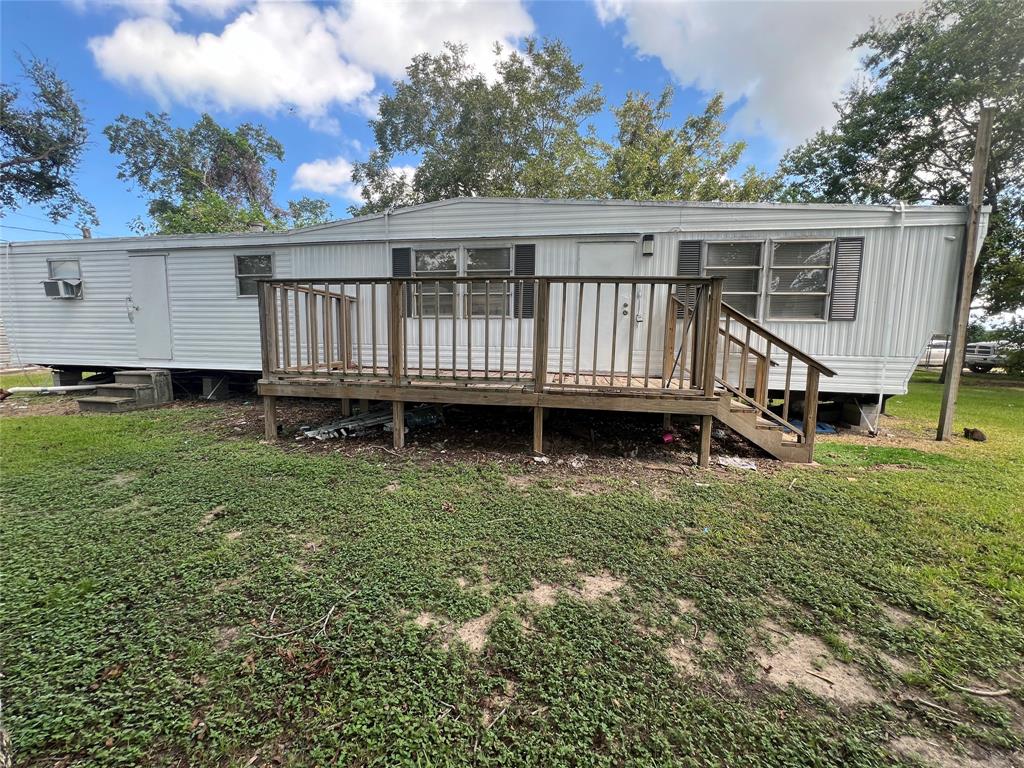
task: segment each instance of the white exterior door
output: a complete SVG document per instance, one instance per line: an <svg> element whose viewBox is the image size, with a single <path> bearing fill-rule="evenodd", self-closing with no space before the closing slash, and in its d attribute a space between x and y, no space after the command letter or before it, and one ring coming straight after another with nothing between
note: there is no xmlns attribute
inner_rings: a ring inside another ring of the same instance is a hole
<svg viewBox="0 0 1024 768"><path fill-rule="evenodd" d="M624 283L616 287L612 282L599 285L586 285L582 292L582 315L580 339L580 355L581 367L588 366L600 373L625 373L629 367L629 350L635 299L637 306L643 306L639 292L634 296L633 286ZM632 277L635 273L638 247L634 241L611 242L579 242L578 271L579 276ZM595 360L594 347L595 333L597 342Z"/></svg>
<svg viewBox="0 0 1024 768"><path fill-rule="evenodd" d="M167 361L172 359L171 329L167 286L166 257L162 255L130 256L132 292L127 301L129 317L134 326L138 356L141 360L156 360Z"/></svg>

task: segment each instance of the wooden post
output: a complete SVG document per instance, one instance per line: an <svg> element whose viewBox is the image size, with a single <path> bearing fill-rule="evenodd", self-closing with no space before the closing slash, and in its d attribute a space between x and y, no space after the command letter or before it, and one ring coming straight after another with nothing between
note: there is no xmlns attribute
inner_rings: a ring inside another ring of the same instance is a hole
<svg viewBox="0 0 1024 768"><path fill-rule="evenodd" d="M548 339L549 283L547 279L539 278L536 284L534 314L534 391L539 394L544 391L546 383L548 355Z"/></svg>
<svg viewBox="0 0 1024 768"><path fill-rule="evenodd" d="M396 450L404 448L405 440L404 414L405 408L404 402L397 400L392 402L393 434L393 445Z"/></svg>
<svg viewBox="0 0 1024 768"><path fill-rule="evenodd" d="M965 230L965 241L957 301L955 308L952 341L946 363L947 369L936 439L941 441L948 440L951 436L965 347L975 263L979 250L978 238L980 219L991 141L994 107L983 107L980 111L968 206L968 217Z"/></svg>
<svg viewBox="0 0 1024 768"><path fill-rule="evenodd" d="M663 430L668 431L672 429L672 413L663 413L662 426Z"/></svg>
<svg viewBox="0 0 1024 768"><path fill-rule="evenodd" d="M707 306L706 314L707 320L706 325L702 328L704 336L704 360L702 366L702 388L705 397L713 397L715 388L715 378L717 347L720 323L724 278L713 278ZM746 383L741 381L741 385Z"/></svg>
<svg viewBox="0 0 1024 768"><path fill-rule="evenodd" d="M533 454L540 455L544 454L543 445L543 433L545 410L542 406L535 406L533 409Z"/></svg>
<svg viewBox="0 0 1024 768"><path fill-rule="evenodd" d="M351 399L349 398L343 398L341 401L341 412L343 417L347 418L351 416L352 412Z"/></svg>
<svg viewBox="0 0 1024 768"><path fill-rule="evenodd" d="M813 461L813 450L816 432L819 386L819 371L815 368L808 366L807 371L804 404L804 443L807 461Z"/></svg>
<svg viewBox="0 0 1024 768"><path fill-rule="evenodd" d="M713 422L712 416L708 415L703 415L700 419L699 452L698 450L698 466L701 468L708 468L710 460L711 441Z"/></svg>
<svg viewBox="0 0 1024 768"><path fill-rule="evenodd" d="M397 386L401 383L403 369L404 351L404 328L405 322L402 308L404 289L404 282L394 279L389 282L389 295L387 304L388 324L389 364L392 382Z"/></svg>
<svg viewBox="0 0 1024 768"><path fill-rule="evenodd" d="M272 442L277 440L277 419L276 396L264 395L263 397L265 430L265 440Z"/></svg>

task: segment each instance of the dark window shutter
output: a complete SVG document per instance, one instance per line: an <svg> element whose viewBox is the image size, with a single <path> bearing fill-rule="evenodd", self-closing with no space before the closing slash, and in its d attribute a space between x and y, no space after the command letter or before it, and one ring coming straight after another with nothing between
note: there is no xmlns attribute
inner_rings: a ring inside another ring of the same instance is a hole
<svg viewBox="0 0 1024 768"><path fill-rule="evenodd" d="M533 280L527 280L522 282L521 295L518 281L515 285L514 305L515 317L530 319L534 317L534 299L535 285ZM517 244L514 250L514 276L518 277L535 275L536 248L535 244Z"/></svg>
<svg viewBox="0 0 1024 768"><path fill-rule="evenodd" d="M412 249L409 247L392 248L392 277L412 277ZM406 315L411 315L413 312L413 292L411 284L407 284L405 293L406 295Z"/></svg>
<svg viewBox="0 0 1024 768"><path fill-rule="evenodd" d="M852 321L856 319L864 242L864 238L838 238L836 244L836 252L832 280L831 299L828 320Z"/></svg>
<svg viewBox="0 0 1024 768"><path fill-rule="evenodd" d="M700 277L700 261L702 245L702 241L688 240L682 240L678 243L677 266L677 276L686 277ZM680 301L692 307L695 301L695 291L682 286L676 286L676 296ZM677 307L677 318L683 318L683 307Z"/></svg>

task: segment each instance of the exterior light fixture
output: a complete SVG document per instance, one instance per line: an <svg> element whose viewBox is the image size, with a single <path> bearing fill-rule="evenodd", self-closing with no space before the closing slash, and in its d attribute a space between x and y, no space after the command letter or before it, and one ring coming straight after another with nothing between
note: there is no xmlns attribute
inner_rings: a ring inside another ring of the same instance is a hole
<svg viewBox="0 0 1024 768"><path fill-rule="evenodd" d="M647 234L642 236L642 256L649 257L654 255L654 234Z"/></svg>

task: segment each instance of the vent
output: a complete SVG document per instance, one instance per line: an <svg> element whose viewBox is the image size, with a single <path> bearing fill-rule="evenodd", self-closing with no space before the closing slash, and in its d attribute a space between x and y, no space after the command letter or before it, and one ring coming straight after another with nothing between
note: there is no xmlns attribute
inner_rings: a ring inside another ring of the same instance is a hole
<svg viewBox="0 0 1024 768"><path fill-rule="evenodd" d="M700 261L702 246L702 241L690 240L682 240L678 243L677 266L677 275L683 277L700 277ZM692 288L676 286L676 296L679 301L690 307L694 305L696 297L696 291ZM682 318L684 314L683 307L677 307L677 318Z"/></svg>
<svg viewBox="0 0 1024 768"><path fill-rule="evenodd" d="M392 248L392 276L404 278L412 276L412 249L408 247ZM405 314L411 314L413 305L413 288L412 284L406 284L405 297L405 301L406 307Z"/></svg>
<svg viewBox="0 0 1024 768"><path fill-rule="evenodd" d="M864 242L864 238L839 238L836 242L836 249L831 294L831 299L828 320L851 321L856 320Z"/></svg>
<svg viewBox="0 0 1024 768"><path fill-rule="evenodd" d="M522 283L521 289L519 282L515 282L515 292L514 301L515 317L529 319L534 317L534 303L535 285L533 280L527 280ZM515 246L514 257L514 276L519 277L535 276L536 246L532 244L520 244Z"/></svg>

